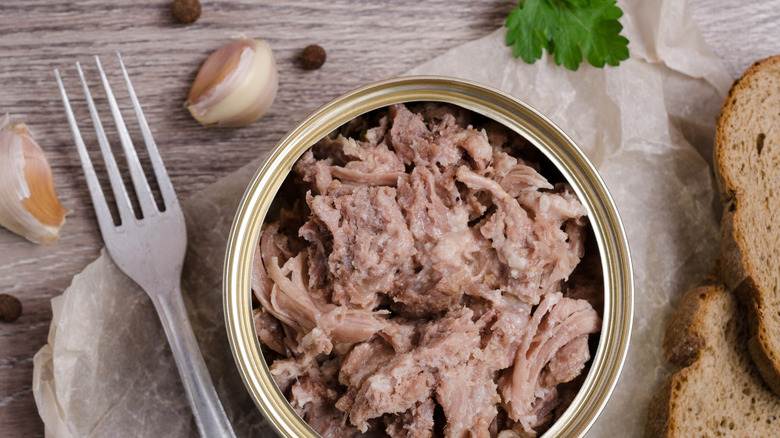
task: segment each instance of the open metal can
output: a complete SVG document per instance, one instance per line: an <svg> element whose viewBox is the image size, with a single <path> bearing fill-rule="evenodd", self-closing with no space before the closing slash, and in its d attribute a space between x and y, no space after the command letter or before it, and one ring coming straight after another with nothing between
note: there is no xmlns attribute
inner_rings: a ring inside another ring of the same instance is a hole
<svg viewBox="0 0 780 438"><path fill-rule="evenodd" d="M604 302L599 342L588 373L573 402L545 433L543 437L577 437L585 434L605 406L616 384L628 350L633 310L633 279L627 239L616 207L604 183L590 162L569 137L544 116L523 102L497 90L471 82L441 77L406 77L382 81L352 91L326 104L307 117L281 140L254 175L239 205L228 242L224 267L223 302L228 336L237 367L253 400L281 437L315 437L319 436L296 413L276 386L262 353L253 321L251 281L253 259L260 231L272 202L295 162L313 144L343 124L367 112L396 103L427 101L454 104L498 122L521 135L537 148L558 170L571 186L587 210L589 221L600 253L604 292Z"/></svg>

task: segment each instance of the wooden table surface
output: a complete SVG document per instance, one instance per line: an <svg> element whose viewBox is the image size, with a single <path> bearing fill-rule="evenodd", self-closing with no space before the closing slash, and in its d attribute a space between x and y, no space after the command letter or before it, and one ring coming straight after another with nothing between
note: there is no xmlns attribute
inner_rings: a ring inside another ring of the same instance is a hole
<svg viewBox="0 0 780 438"><path fill-rule="evenodd" d="M42 437L44 429L35 405L31 387L34 354L46 343L51 317L50 299L62 293L74 276L99 255L102 242L52 71L55 67L61 70L83 132L92 132L73 63L80 61L95 89L97 76L91 55L99 55L109 73L118 71L114 51L121 51L179 197L187 197L258 156L264 155L294 124L323 103L357 86L397 75L462 43L488 34L500 26L514 6L515 0L397 0L386 2L351 0L308 1L234 0L203 0L203 16L192 26L175 25L169 17L169 0L4 0L0 5L0 113L10 113L14 122L27 122L49 159L61 202L72 211L58 241L50 247L34 245L6 230L0 228L0 291L20 298L24 314L14 323L0 323L0 437ZM182 106L199 65L209 53L239 34L266 39L274 51L280 74L280 90L269 115L247 128L230 130L206 129L196 124ZM724 61L735 78L753 61L780 52L780 0L690 0L692 12L710 46ZM311 43L321 44L328 52L327 63L317 71L301 70L297 58L302 48ZM120 99L125 95L114 75L114 87Z"/></svg>

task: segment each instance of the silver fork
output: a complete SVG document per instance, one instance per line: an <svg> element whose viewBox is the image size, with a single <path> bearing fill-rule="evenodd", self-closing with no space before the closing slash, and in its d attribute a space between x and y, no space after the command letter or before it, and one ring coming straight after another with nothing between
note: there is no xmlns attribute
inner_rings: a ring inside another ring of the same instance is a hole
<svg viewBox="0 0 780 438"><path fill-rule="evenodd" d="M188 318L180 290L180 280L186 245L186 227L181 208L121 58L117 51L120 65L129 94L149 155L164 205L163 211L158 208L109 84L98 57L95 58L102 82L124 151L142 215L142 219L137 219L94 104L80 64L76 64L116 202L120 223L115 224L78 127L58 70L55 74L68 119L86 178L99 225L107 250L118 267L144 289L154 304L169 342L201 436L206 437L235 437L233 431L210 378Z"/></svg>

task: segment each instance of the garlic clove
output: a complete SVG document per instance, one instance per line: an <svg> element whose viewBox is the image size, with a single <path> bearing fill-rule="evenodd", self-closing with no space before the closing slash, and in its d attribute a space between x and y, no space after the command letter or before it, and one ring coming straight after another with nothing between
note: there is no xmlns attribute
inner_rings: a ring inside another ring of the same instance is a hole
<svg viewBox="0 0 780 438"><path fill-rule="evenodd" d="M57 240L66 215L71 212L64 208L57 197L50 166L44 152L36 142L24 124L14 125L8 124L9 116L5 115L0 121L0 224L11 231L35 243L49 245Z"/></svg>
<svg viewBox="0 0 780 438"><path fill-rule="evenodd" d="M193 83L185 106L196 120L205 126L236 127L244 126L262 117L274 101L278 87L278 73L271 49L263 40L243 38L223 46L209 56L201 67Z"/></svg>

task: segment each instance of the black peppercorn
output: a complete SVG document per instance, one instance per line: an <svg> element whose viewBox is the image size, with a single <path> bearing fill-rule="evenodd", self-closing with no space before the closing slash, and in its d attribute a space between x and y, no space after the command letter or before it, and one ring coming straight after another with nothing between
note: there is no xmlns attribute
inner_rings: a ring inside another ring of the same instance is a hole
<svg viewBox="0 0 780 438"><path fill-rule="evenodd" d="M175 0L171 5L170 9L173 19L177 22L183 24L190 24L195 22L201 15L201 5L199 0Z"/></svg>
<svg viewBox="0 0 780 438"><path fill-rule="evenodd" d="M308 70L312 70L320 68L324 64L326 60L326 53L324 49L320 46L315 44L316 45L309 45L303 50L301 59L303 68Z"/></svg>
<svg viewBox="0 0 780 438"><path fill-rule="evenodd" d="M13 322L17 320L21 314L22 310L21 302L15 297L7 294L0 294L0 322Z"/></svg>

